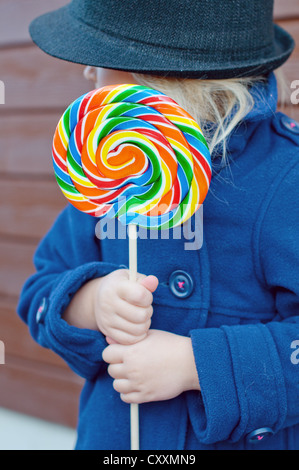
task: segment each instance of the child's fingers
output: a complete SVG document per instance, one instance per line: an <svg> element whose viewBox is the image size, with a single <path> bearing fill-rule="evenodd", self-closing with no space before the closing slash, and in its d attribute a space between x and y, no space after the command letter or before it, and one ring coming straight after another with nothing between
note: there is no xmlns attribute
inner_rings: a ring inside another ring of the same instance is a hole
<svg viewBox="0 0 299 470"><path fill-rule="evenodd" d="M117 342L108 336L106 336L106 340L108 344L117 344Z"/></svg>
<svg viewBox="0 0 299 470"><path fill-rule="evenodd" d="M126 320L131 323L136 323L138 324L147 322L151 319L153 312L153 308L151 304L147 307L140 307L129 303L119 298L115 304L115 312L122 318Z"/></svg>
<svg viewBox="0 0 299 470"><path fill-rule="evenodd" d="M142 340L146 337L146 333L143 334L138 336L128 333L122 330L120 330L116 328L112 328L109 332L109 337L111 337L114 341L120 345L124 345L126 346L134 344ZM112 344L113 347L116 344Z"/></svg>
<svg viewBox="0 0 299 470"><path fill-rule="evenodd" d="M110 364L107 369L108 373L112 378L117 379L123 379L127 378L123 365L118 363L119 364Z"/></svg>
<svg viewBox="0 0 299 470"><path fill-rule="evenodd" d="M126 394L136 393L137 391L132 388L132 384L129 380L125 379L118 379L113 381L113 388L118 392L122 394Z"/></svg>
<svg viewBox="0 0 299 470"><path fill-rule="evenodd" d="M156 276L150 275L143 278L142 278L139 280L138 281L140 285L142 285L152 293L157 289L159 282L158 278Z"/></svg>
<svg viewBox="0 0 299 470"><path fill-rule="evenodd" d="M120 298L126 301L131 304L141 307L147 307L152 304L153 300L153 296L151 292L144 286L134 282L130 281L124 281L118 285L118 294Z"/></svg>
<svg viewBox="0 0 299 470"><path fill-rule="evenodd" d="M109 364L119 364L123 362L124 352L124 346L121 344L112 344L108 346L103 350L102 357L105 362Z"/></svg>
<svg viewBox="0 0 299 470"><path fill-rule="evenodd" d="M147 402L149 400L147 400L137 391L130 391L127 393L120 393L120 397L122 401L129 404L133 403L135 404L139 404Z"/></svg>
<svg viewBox="0 0 299 470"><path fill-rule="evenodd" d="M150 327L151 323L151 319L148 319L142 322L138 322L133 323L124 318L119 316L114 316L116 317L111 318L110 327L108 328L112 331L113 329L120 330L131 335L136 337L140 337L147 333L147 332ZM111 338L111 332L108 332L108 336L110 335ZM113 339L115 339L114 336Z"/></svg>

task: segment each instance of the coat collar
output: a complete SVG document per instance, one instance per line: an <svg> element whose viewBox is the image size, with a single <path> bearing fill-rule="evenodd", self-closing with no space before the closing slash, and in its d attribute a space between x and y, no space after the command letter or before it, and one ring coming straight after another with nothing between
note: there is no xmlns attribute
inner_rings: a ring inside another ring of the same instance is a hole
<svg viewBox="0 0 299 470"><path fill-rule="evenodd" d="M252 121L259 121L267 118L273 115L276 111L278 98L277 83L274 73L271 73L268 77L267 81L258 83L253 86L251 90L251 94L254 100L254 105L251 111L247 115L244 120L244 122Z"/></svg>
<svg viewBox="0 0 299 470"><path fill-rule="evenodd" d="M277 86L277 82L274 73L271 73L264 82L259 82L254 85L251 90L251 94L254 100L254 106L245 117L242 122L238 125L230 135L227 141L227 160L224 164L222 160L222 148L217 148L212 157L213 170L213 174L218 174L221 170L229 165L232 161L237 159L239 155L241 155L245 148L248 141L261 121L269 118L274 115L277 108L278 95Z"/></svg>

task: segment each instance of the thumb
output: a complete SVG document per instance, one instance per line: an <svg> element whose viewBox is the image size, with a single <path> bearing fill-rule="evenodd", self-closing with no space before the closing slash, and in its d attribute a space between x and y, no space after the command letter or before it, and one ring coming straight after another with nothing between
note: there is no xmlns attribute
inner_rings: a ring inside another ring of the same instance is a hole
<svg viewBox="0 0 299 470"><path fill-rule="evenodd" d="M138 280L138 283L142 285L146 288L151 292L153 293L157 288L159 283L159 281L157 277L152 275L148 275L150 276L142 277L142 278Z"/></svg>

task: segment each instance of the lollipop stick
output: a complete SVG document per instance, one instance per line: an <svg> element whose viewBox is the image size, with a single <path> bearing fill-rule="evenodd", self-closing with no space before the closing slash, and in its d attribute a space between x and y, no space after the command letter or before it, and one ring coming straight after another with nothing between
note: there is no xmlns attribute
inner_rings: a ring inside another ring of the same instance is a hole
<svg viewBox="0 0 299 470"><path fill-rule="evenodd" d="M137 277L137 232L136 228L137 226L133 224L128 224L129 240L129 279L135 281L136 281ZM131 437L131 450L139 450L139 411L138 404L130 404L130 415Z"/></svg>
<svg viewBox="0 0 299 470"><path fill-rule="evenodd" d="M134 224L129 224L128 226L129 242L129 279L133 281L137 281L137 226Z"/></svg>

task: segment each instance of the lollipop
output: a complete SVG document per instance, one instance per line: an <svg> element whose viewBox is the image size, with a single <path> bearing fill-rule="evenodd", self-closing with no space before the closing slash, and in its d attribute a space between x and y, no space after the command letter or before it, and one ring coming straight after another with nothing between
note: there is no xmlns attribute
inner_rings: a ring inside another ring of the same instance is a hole
<svg viewBox="0 0 299 470"><path fill-rule="evenodd" d="M126 84L106 87L94 90L80 97L69 106L59 121L54 137L53 146L53 161L57 181L64 195L77 209L97 217L116 217L124 224L134 223L139 226L152 229L167 229L181 224L191 217L204 200L208 190L211 177L211 166L209 150L200 128L191 116L169 97L157 91L143 86Z"/></svg>
<svg viewBox="0 0 299 470"><path fill-rule="evenodd" d="M137 264L136 226L152 229L167 229L180 225L190 218L203 202L207 194L211 178L211 162L208 147L200 128L191 116L168 96L150 88L137 85L125 84L105 87L91 91L74 101L63 114L56 128L53 143L53 162L57 182L68 201L81 211L96 217L116 217L123 223L129 225L129 267L130 279L136 280ZM139 449L138 414L138 405L131 404L131 449Z"/></svg>

